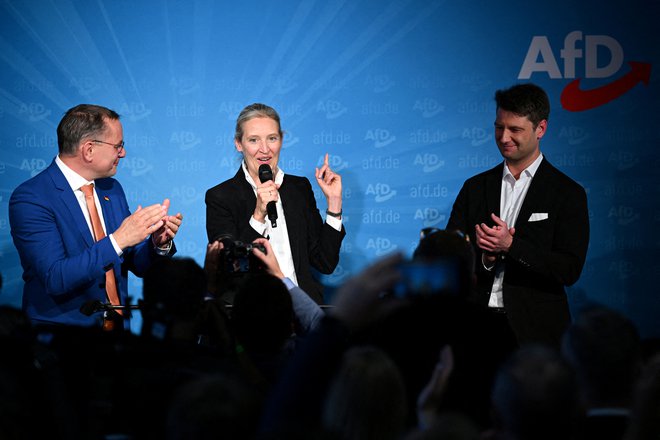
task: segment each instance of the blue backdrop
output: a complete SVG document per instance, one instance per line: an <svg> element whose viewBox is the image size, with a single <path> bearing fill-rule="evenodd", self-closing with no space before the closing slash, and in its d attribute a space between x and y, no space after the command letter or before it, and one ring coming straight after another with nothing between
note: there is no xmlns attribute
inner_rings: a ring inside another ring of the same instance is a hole
<svg viewBox="0 0 660 440"><path fill-rule="evenodd" d="M202 263L206 244L204 191L234 174L239 164L232 139L236 116L247 103L264 102L279 110L286 135L280 164L286 172L311 177L327 151L344 182L344 220L348 233L337 270L323 282L334 287L377 257L397 249L409 255L417 241L420 227L445 225L454 199L465 179L501 161L493 139L494 91L518 82L533 81L548 90L553 110L541 148L550 161L587 189L592 231L586 267L579 282L568 290L572 308L592 299L623 311L634 319L645 337L660 336L659 241L655 232L660 223L657 114L660 92L657 76L659 1L484 1L255 1L245 2L149 0L78 1L0 0L0 269L5 280L0 302L19 305L22 287L20 263L10 237L6 206L13 188L51 163L57 149L55 129L65 110L81 102L102 104L122 114L127 154L118 172L132 208L172 198L172 209L186 215L177 243L180 256L190 256ZM139 297L141 280L131 279L131 293ZM326 205L316 187L320 207Z"/></svg>

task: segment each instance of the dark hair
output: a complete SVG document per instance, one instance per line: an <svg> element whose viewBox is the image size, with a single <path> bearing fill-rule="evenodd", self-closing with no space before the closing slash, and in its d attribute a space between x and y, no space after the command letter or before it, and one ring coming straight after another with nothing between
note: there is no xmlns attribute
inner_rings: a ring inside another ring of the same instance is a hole
<svg viewBox="0 0 660 440"><path fill-rule="evenodd" d="M431 232L421 238L413 254L413 259L430 260L448 258L458 258L471 275L474 271L475 255L468 236L457 230L447 230L431 228Z"/></svg>
<svg viewBox="0 0 660 440"><path fill-rule="evenodd" d="M621 313L600 305L590 305L580 312L574 322L564 333L562 348L564 356L574 368L585 393L590 400L603 402L624 401L630 398L635 383L642 364L642 349L641 340L634 323Z"/></svg>
<svg viewBox="0 0 660 440"><path fill-rule="evenodd" d="M469 295L474 287L475 277L475 253L468 236L457 230L445 230L432 228L428 228L432 232L427 232L421 239L413 253L413 260L417 261L436 262L444 261L454 267L458 271L457 276L458 283L457 287L461 296Z"/></svg>
<svg viewBox="0 0 660 440"><path fill-rule="evenodd" d="M117 120L121 117L114 111L99 105L81 104L72 108L67 111L57 127L58 145L60 154L69 155L75 154L80 143L83 139L96 136L104 132L106 128L106 119Z"/></svg>
<svg viewBox="0 0 660 440"><path fill-rule="evenodd" d="M532 344L521 347L499 369L492 390L492 402L497 421L506 432L518 439L545 439L568 438L573 431L580 412L576 379L573 371L557 352L545 346Z"/></svg>
<svg viewBox="0 0 660 440"><path fill-rule="evenodd" d="M537 85L530 83L525 84L518 84L506 89L497 90L495 96L496 108L511 112L517 115L529 118L535 129L541 121L549 119L550 109L549 99L545 91Z"/></svg>
<svg viewBox="0 0 660 440"><path fill-rule="evenodd" d="M400 369L391 357L381 348L370 345L357 345L347 350L344 354L332 381L329 385L322 413L322 422L326 430L338 438L351 439L399 439L405 429L407 409L406 386Z"/></svg>
<svg viewBox="0 0 660 440"><path fill-rule="evenodd" d="M280 136L282 136L282 132L280 122L280 118L276 110L269 106L259 103L254 103L244 108L240 113L237 119L235 133L235 139L239 141L242 139L244 133L243 128L243 124L248 121L255 118L268 118L272 119L277 123Z"/></svg>
<svg viewBox="0 0 660 440"><path fill-rule="evenodd" d="M173 397L167 415L166 440L185 440L189 439L206 440L221 438L226 439L239 439L254 438L255 430L259 420L259 412L261 405L261 397L255 390L243 377L232 372L224 372L220 374L204 376L190 380L184 383Z"/></svg>
<svg viewBox="0 0 660 440"><path fill-rule="evenodd" d="M145 273L143 280L143 315L153 311L174 318L185 320L193 320L197 315L203 303L206 292L206 280L204 271L194 259L187 257L157 259Z"/></svg>

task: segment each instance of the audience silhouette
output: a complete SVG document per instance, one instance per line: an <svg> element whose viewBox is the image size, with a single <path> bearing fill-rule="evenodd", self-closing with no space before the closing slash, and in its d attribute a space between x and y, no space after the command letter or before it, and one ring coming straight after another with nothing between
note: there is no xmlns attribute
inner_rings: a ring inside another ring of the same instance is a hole
<svg viewBox="0 0 660 440"><path fill-rule="evenodd" d="M526 440L549 440L578 438L577 431L580 415L578 392L574 372L555 350L545 346L529 345L520 348L502 365L497 375L492 393L494 420L494 429L490 438L495 439Z"/></svg>
<svg viewBox="0 0 660 440"><path fill-rule="evenodd" d="M337 287L332 304L320 307L283 275L268 241L260 238L250 249L257 270L235 273L222 262L227 243L209 243L203 269L191 258L163 259L144 273L143 297L138 304L143 323L140 335L69 326L33 326L21 310L0 306L0 437L10 439L212 439L450 439L463 440L590 439L644 440L660 437L660 353L640 337L633 323L620 312L596 304L582 309L564 335L561 353L541 345L517 347L505 317L473 304L474 256L466 238L453 231L426 229L410 261L399 254L386 255ZM418 282L413 276L431 277Z"/></svg>
<svg viewBox="0 0 660 440"><path fill-rule="evenodd" d="M355 346L346 351L341 360L338 369L329 385L328 392L323 404L321 425L325 431L339 438L350 440L372 439L377 440L400 439L405 430L407 407L405 385L399 369L384 351L374 346Z"/></svg>
<svg viewBox="0 0 660 440"><path fill-rule="evenodd" d="M633 323L620 313L602 306L593 305L583 309L564 334L562 345L562 353L575 371L578 383L578 387L586 413L582 429L582 438L586 440L622 440L628 425L634 389L642 364L642 350L640 338Z"/></svg>

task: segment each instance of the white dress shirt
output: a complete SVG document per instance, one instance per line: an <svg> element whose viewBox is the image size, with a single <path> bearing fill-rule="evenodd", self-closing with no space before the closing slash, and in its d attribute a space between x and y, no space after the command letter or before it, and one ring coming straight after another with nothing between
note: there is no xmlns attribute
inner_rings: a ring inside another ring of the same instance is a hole
<svg viewBox="0 0 660 440"><path fill-rule="evenodd" d="M298 284L290 246L289 236L281 198L279 196L276 205L278 218L277 219L277 227L273 228L268 221L262 223L253 217L250 218L250 225L256 232L265 237L268 237L280 268L285 277L290 279L293 283ZM257 187L248 171L244 161L242 161L242 168L247 181L253 189L256 197ZM341 219L330 217L326 217L326 223L335 229L341 231ZM275 184L282 186L284 175L284 171L279 167L274 179Z"/></svg>
<svg viewBox="0 0 660 440"><path fill-rule="evenodd" d="M514 226L528 190L534 176L543 159L543 155L541 153L538 158L524 170L520 174L519 178L516 180L505 162L503 169L500 203L500 217L507 225L510 228ZM504 307L502 291L503 291L504 265L499 262L495 267L495 276L489 300L489 307Z"/></svg>
<svg viewBox="0 0 660 440"><path fill-rule="evenodd" d="M84 194L81 189L82 186L95 183L92 181L88 181L74 171L63 162L58 155L55 160L56 164L62 172L73 192L84 216L91 234L92 238L94 238L94 234L90 216ZM94 186L94 199L104 232L107 235L106 227L103 215L103 211L100 204L96 190L96 186ZM123 253L122 249L117 244L111 233L109 237L115 250L120 257Z"/></svg>

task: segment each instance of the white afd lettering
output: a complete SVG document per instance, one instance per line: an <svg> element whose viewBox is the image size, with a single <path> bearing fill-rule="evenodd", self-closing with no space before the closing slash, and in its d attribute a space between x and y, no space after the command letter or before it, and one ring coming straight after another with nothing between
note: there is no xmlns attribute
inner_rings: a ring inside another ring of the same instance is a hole
<svg viewBox="0 0 660 440"><path fill-rule="evenodd" d="M576 60L584 57L585 78L605 78L611 76L619 70L624 60L624 52L618 41L611 37L606 35L583 35L581 31L573 31L566 35L563 47L560 51L560 56L563 60L563 77L547 36L533 36L517 79L528 79L536 72L547 73L550 79L559 79L563 78L570 79L576 77ZM598 60L599 47L609 51L610 59L608 64L599 67ZM584 50L577 47L577 43L584 40Z"/></svg>

